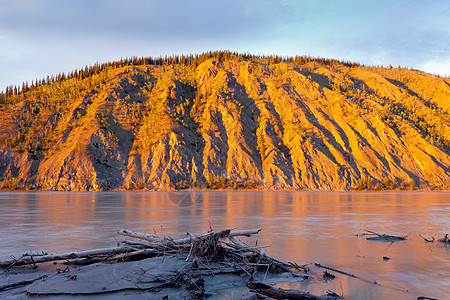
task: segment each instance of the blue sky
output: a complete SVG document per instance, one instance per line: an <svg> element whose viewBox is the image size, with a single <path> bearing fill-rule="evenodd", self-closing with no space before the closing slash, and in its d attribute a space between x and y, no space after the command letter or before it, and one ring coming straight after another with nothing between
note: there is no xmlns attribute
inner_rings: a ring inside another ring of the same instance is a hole
<svg viewBox="0 0 450 300"><path fill-rule="evenodd" d="M198 0L0 0L0 90L11 84L16 84L79 68L99 62L105 62L133 56L155 56L187 53L198 53L211 50L228 50L258 54L305 55L354 61L369 65L387 65L411 67L443 75L450 75L450 1L442 0L326 0L230 0L224 1Z"/></svg>

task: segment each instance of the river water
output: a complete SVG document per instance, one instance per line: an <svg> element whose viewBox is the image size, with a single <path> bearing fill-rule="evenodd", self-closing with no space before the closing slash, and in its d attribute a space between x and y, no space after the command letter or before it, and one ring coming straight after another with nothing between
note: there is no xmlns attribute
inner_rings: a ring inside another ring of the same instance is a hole
<svg viewBox="0 0 450 300"><path fill-rule="evenodd" d="M439 243L426 243L417 235L441 237L450 232L450 193L435 192L324 192L258 191L213 191L187 192L69 192L0 192L0 260L30 251L63 252L115 246L123 238L115 233L123 228L166 236L181 237L186 233L200 233L209 230L210 226L216 230L227 228L249 229L262 227L263 231L258 236L258 245L270 245L266 253L282 260L303 264L315 262L352 273L365 280L358 280L341 275L327 287L349 299L415 299L419 296L450 299L450 247ZM370 241L354 235L363 233L365 229L377 232L401 236L408 235L408 240L394 243ZM324 294L323 286L308 286L292 283L288 287L305 288L318 294ZM385 255L391 260L382 260Z"/></svg>

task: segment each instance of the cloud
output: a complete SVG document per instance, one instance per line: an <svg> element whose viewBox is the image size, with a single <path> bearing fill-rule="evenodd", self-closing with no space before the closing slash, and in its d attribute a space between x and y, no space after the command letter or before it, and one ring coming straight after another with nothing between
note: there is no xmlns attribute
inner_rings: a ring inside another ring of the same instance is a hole
<svg viewBox="0 0 450 300"><path fill-rule="evenodd" d="M335 54L327 53L327 54L343 58L347 60L355 60L365 64L382 65L400 65L406 67L411 67L418 68L428 62L441 59L445 61L449 59L450 47L450 34L445 31L437 30L429 30L417 28L406 35L404 30L392 30L384 35L368 36L364 36L352 39L346 39L346 43L334 43L330 50Z"/></svg>
<svg viewBox="0 0 450 300"><path fill-rule="evenodd" d="M288 23L284 24L284 29L287 33L288 39L281 37L277 39L278 48L292 53L296 50L304 53L297 53L359 62L370 65L399 65L418 68L428 62L438 60L447 61L450 50L450 21L442 12L450 12L450 2L440 1L427 2L411 0L387 1L334 1L314 1L308 7L304 1L296 6L296 10L304 13L304 22L292 26Z"/></svg>
<svg viewBox="0 0 450 300"><path fill-rule="evenodd" d="M100 39L106 37L110 38L114 36L120 40L122 36L139 38L172 39L201 39L206 38L211 39L242 35L251 30L258 27L264 27L268 19L263 20L262 16L268 16L255 2L234 0L223 2L213 2L206 0L145 1L141 0L130 0L126 2L114 0L102 0L92 1L80 0L76 1L52 0L36 1L33 10L21 10L17 4L7 7L0 20L3 30L23 35L33 34L46 35L96 36Z"/></svg>
<svg viewBox="0 0 450 300"><path fill-rule="evenodd" d="M419 69L432 74L438 74L444 76L450 76L450 56L449 56L444 59L441 58L437 60L432 60L425 63L417 67Z"/></svg>

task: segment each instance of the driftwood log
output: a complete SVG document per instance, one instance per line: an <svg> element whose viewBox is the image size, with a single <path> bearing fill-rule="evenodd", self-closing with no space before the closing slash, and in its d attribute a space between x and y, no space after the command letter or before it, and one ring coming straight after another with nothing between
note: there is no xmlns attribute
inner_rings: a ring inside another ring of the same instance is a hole
<svg viewBox="0 0 450 300"><path fill-rule="evenodd" d="M318 263L314 263L316 266L322 268L336 272L347 276L359 279L361 278L355 275L338 269L326 266L323 265Z"/></svg>
<svg viewBox="0 0 450 300"><path fill-rule="evenodd" d="M164 241L164 238L157 236L145 233L136 232L131 230L122 229L118 231L119 234L127 236L144 240L152 242L159 241Z"/></svg>
<svg viewBox="0 0 450 300"><path fill-rule="evenodd" d="M425 242L430 243L434 242L435 240L436 239L432 236L431 235L431 239L428 239L423 236L419 234L420 237L424 239Z"/></svg>
<svg viewBox="0 0 450 300"><path fill-rule="evenodd" d="M379 234L379 233L367 230L365 230L368 234L369 235L375 235L371 237L367 237L366 240L383 241L393 242L398 241L406 240L408 235L404 236L398 236L383 234Z"/></svg>
<svg viewBox="0 0 450 300"><path fill-rule="evenodd" d="M36 256L31 254L27 255L22 255L21 258L2 261L0 261L0 267L7 268L13 266L34 265L38 263L71 259L91 257L94 256L108 256L116 254L121 253L132 251L137 249L126 246L121 247L107 248L90 250L78 252L73 252L57 254L45 255L38 255Z"/></svg>
<svg viewBox="0 0 450 300"><path fill-rule="evenodd" d="M122 229L117 232L122 235L140 239L152 242L160 242L164 241L170 243L178 244L182 244L191 242L197 238L200 238L212 234L210 233L206 233L201 235L195 236L188 236L190 237L175 240L168 238L164 238L146 233L142 233L124 229ZM244 230L240 230L232 231L231 229L227 229L230 231L228 237L244 236L249 237L252 235L257 234L263 229L259 228L258 229Z"/></svg>
<svg viewBox="0 0 450 300"><path fill-rule="evenodd" d="M277 288L263 283L253 281L249 281L246 285L251 291L269 297L273 299L282 299L305 300L322 300L339 299L343 299L336 294L333 293L329 295L321 296L317 296L310 293L298 290Z"/></svg>

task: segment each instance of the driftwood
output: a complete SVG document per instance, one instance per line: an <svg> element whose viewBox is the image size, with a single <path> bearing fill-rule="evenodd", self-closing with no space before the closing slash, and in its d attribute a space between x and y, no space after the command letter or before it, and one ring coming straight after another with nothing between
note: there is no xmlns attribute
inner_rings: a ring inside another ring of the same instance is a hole
<svg viewBox="0 0 450 300"><path fill-rule="evenodd" d="M445 244L450 244L450 239L448 238L448 234L447 234L443 237L445 238L438 239L438 242L447 243Z"/></svg>
<svg viewBox="0 0 450 300"><path fill-rule="evenodd" d="M205 236L212 234L210 233L206 233L201 235L195 236L188 236L190 237L175 240L168 238L164 238L150 234L132 231L130 230L122 229L118 231L119 234L148 241L153 242L165 242L171 244L183 244L191 242L197 238L201 238ZM259 229L244 230L240 230L232 231L229 229L230 233L226 236L230 237L243 236L250 237L251 235L258 234L263 228L257 228Z"/></svg>
<svg viewBox="0 0 450 300"><path fill-rule="evenodd" d="M307 300L322 300L339 299L343 298L337 295L338 294L333 293L329 295L321 296L317 296L310 293L298 290L277 288L271 286L260 282L249 281L246 285L250 290L259 294L269 297L273 299L284 299Z"/></svg>
<svg viewBox="0 0 450 300"><path fill-rule="evenodd" d="M292 271L292 265L281 262L269 256L265 255L264 250L265 246L257 246L253 247L241 244L233 237L244 236L250 236L258 233L263 229L259 228L257 229L232 231L232 229L228 229L217 232L211 231L207 233L180 239L165 238L148 234L124 229L119 231L119 234L144 240L147 242L137 241L123 241L124 246L112 248L97 249L78 252L44 255L23 254L20 258L2 261L0 261L0 268L5 268L7 270L14 266L19 266L30 265L35 266L40 263L65 260L65 264L83 265L101 262L119 262L125 260L133 259L165 254L185 254L187 262L191 256L199 256L208 259L225 259L236 269L242 270L250 274L256 270L262 269L273 272L290 272L299 276L303 276L308 277L308 275L300 275Z"/></svg>
<svg viewBox="0 0 450 300"><path fill-rule="evenodd" d="M121 230L119 234L139 239L141 241L123 241L120 247L56 254L34 255L26 254L16 259L0 261L0 268L9 269L15 267L30 265L35 266L42 262L61 261L65 264L80 265L87 265L102 262L120 262L130 260L138 262L145 258L151 259L160 259L154 256L161 256L166 261L171 261L173 266L178 266L175 273L171 275L161 268L161 273L150 276L148 281L128 282L122 282L120 286L115 287L112 285L105 290L98 289L82 290L70 290L70 285L66 289L63 284L59 289L41 290L35 288L47 284L36 280L22 281L3 287L4 289L32 284L26 288L28 295L89 295L128 291L126 290L142 292L174 287L181 288L188 291L195 298L202 298L208 295L205 290L203 278L233 274L240 280L242 274L247 274L249 279L256 275L265 278L267 274L289 273L290 276L305 279L314 277L305 273L307 269L292 263L284 263L266 254L264 249L269 245L249 246L236 237L249 236L259 233L261 228L249 230L236 230L228 229L220 231L212 231L199 235L192 235L179 239L166 238L129 230ZM72 274L63 278L80 281L82 276ZM315 298L287 298L290 299L337 299L335 298L322 298L310 295ZM302 293L303 297L310 294ZM142 261L143 265L149 260ZM296 295L300 295L298 290Z"/></svg>
<svg viewBox="0 0 450 300"><path fill-rule="evenodd" d="M435 239L432 235L431 238L433 239L428 239L423 236L419 234L420 237L424 239L424 241L429 243L430 242L434 242L435 240Z"/></svg>
<svg viewBox="0 0 450 300"><path fill-rule="evenodd" d="M153 235L145 233L142 233L124 229L122 229L118 231L119 234L127 236L144 240L152 242L158 241L162 241L165 239L154 235Z"/></svg>
<svg viewBox="0 0 450 300"><path fill-rule="evenodd" d="M68 261L63 264L70 265L83 265L95 263L100 262L110 262L114 261L118 262L126 260L131 258L140 256L141 257L146 257L150 255L158 254L162 254L162 252L158 252L157 250L153 249L142 249L144 250L139 250L128 252L118 254L107 257L102 256L98 257L90 257L83 259L77 259Z"/></svg>
<svg viewBox="0 0 450 300"><path fill-rule="evenodd" d="M89 257L93 256L106 255L111 255L131 251L137 249L124 246L123 247L107 248L90 250L78 252L63 253L59 254L43 255L37 255L39 256L31 255L22 255L19 259L15 259L3 261L0 261L0 267L5 267L9 268L11 266L34 265L38 263L53 261L57 261L69 259Z"/></svg>
<svg viewBox="0 0 450 300"><path fill-rule="evenodd" d="M438 242L446 244L450 244L450 238L448 237L448 233L447 235L446 233L444 237L437 240ZM434 242L435 240L435 239L432 235L431 239L432 238L431 240L426 238L419 234L419 236L423 238L425 242Z"/></svg>
<svg viewBox="0 0 450 300"><path fill-rule="evenodd" d="M347 276L361 280L371 284L378 285L380 284L375 280L369 280L344 271L334 268L322 265L318 263L314 263L315 266L328 270L342 274ZM392 289L403 291L405 290L393 288ZM325 276L322 277L326 280ZM333 278L329 278L327 279L331 279ZM331 273L330 275L332 275Z"/></svg>
<svg viewBox="0 0 450 300"><path fill-rule="evenodd" d="M246 275L250 278L266 278L267 274L289 273L290 281L295 276L305 279L312 278L333 279L334 275L328 272L315 276L307 274L309 270L308 265L300 266L294 263L279 261L265 253L265 248L271 245L249 246L236 237L251 236L260 232L260 228L250 230L236 230L228 229L216 232L212 230L206 233L198 235L191 235L178 239L148 234L124 229L119 231L119 234L139 239L139 241L126 240L121 242L122 246L113 248L108 248L58 254L25 254L16 259L0 261L0 267L6 271L13 267L25 266L30 265L34 267L43 262L59 261L66 264L85 265L101 262L120 262L130 260L134 261L129 263L145 263L151 260L163 259L171 261L170 266L176 266L177 273L172 275L168 274L165 269L155 273L147 281L137 282L130 281L129 285L123 284L113 288L77 292L57 290L40 291L32 288L40 284L41 278L28 280L17 280L17 282L0 285L0 290L32 284L26 288L30 295L81 295L111 293L130 290L139 292L154 291L165 288L180 287L190 292L198 298L206 297L207 293L202 282L203 278L232 274L240 278ZM316 296L302 291L276 288L258 282L250 281L247 286L258 294L277 299L340 299L334 292L324 296ZM405 240L407 236L393 236L366 230L363 235L373 235L367 239L383 240L391 242ZM375 281L370 281L347 272L315 263L315 266L374 284L379 284ZM66 278L81 281L83 276L71 275ZM438 242L449 243L448 234ZM139 269L146 273L149 269ZM149 268L155 269L154 264ZM79 269L90 268L88 266Z"/></svg>
<svg viewBox="0 0 450 300"><path fill-rule="evenodd" d="M355 275L341 270L326 266L322 265L318 263L315 263L316 266L321 268L333 271L347 276L359 279L361 279L361 278Z"/></svg>
<svg viewBox="0 0 450 300"><path fill-rule="evenodd" d="M379 234L379 233L367 230L365 230L368 234L369 235L375 235L371 237L367 237L366 240L385 241L393 242L398 241L406 240L408 235L404 236L396 236L384 234Z"/></svg>

